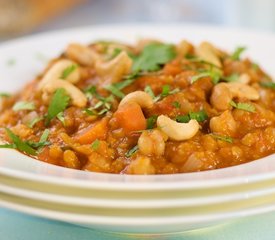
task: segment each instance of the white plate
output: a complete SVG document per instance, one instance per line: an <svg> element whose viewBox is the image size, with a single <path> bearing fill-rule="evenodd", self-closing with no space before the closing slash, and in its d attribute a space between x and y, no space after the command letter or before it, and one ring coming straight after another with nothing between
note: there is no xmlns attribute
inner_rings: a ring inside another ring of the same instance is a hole
<svg viewBox="0 0 275 240"><path fill-rule="evenodd" d="M194 229L197 229L208 226L222 224L229 220L245 217L253 215L261 214L275 210L274 199L263 204L236 210L224 211L218 211L214 213L209 213L184 216L165 216L149 217L145 216L136 217L114 216L110 210L110 215L104 215L106 216L72 213L63 209L59 209L54 205L44 204L37 201L36 202L0 193L0 206L6 207L14 210L33 215L77 224L93 228L102 229L108 231L113 231L129 233L158 233L181 232Z"/></svg>
<svg viewBox="0 0 275 240"><path fill-rule="evenodd" d="M245 200L249 201L259 197L266 196L275 195L275 184L262 186L255 186L251 189L240 188L236 188L235 191L222 191L223 189L210 192L203 192L197 191L197 194L193 195L189 193L183 194L180 191L170 197L171 193L165 193L161 195L157 193L152 196L155 198L148 198L147 193L140 192L137 194L119 194L119 198L115 197L114 192L107 192L103 195L89 195L86 190L85 194L78 195L74 190L68 189L65 194L63 189L54 189L50 186L45 185L41 185L34 183L30 183L31 188L27 188L25 180L21 185L19 181L13 181L8 178L0 177L0 191L15 196L29 198L34 200L78 206L98 207L111 208L147 209L185 207L210 205L230 202L230 203L234 204L239 201Z"/></svg>
<svg viewBox="0 0 275 240"><path fill-rule="evenodd" d="M38 53L49 57L57 56L65 47L68 43L77 41L87 43L94 40L103 39L113 39L128 42L133 42L142 37L148 37L161 39L167 41L176 42L184 38L195 43L205 40L212 42L218 46L227 50L231 50L237 46L244 45L248 47L247 54L272 74L275 75L275 70L274 66L275 58L274 47L275 38L273 34L252 32L205 26L183 25L149 25L104 26L92 27L61 31L48 33L28 38L23 38L3 44L0 48L0 81L6 84L1 84L0 91L14 91L31 79L43 69L44 64L37 60ZM11 150L0 150L0 172L21 178L61 185L74 186L81 188L106 189L120 189L129 191L142 190L146 190L150 191L162 189L170 190L179 189L187 189L228 186L255 182L275 178L275 172L274 155L268 157L264 159L241 165L234 167L197 173L150 176L129 176L94 173L89 173L81 171L77 171L48 165L19 154ZM7 66L7 61L11 58L15 58L16 64L12 66Z"/></svg>

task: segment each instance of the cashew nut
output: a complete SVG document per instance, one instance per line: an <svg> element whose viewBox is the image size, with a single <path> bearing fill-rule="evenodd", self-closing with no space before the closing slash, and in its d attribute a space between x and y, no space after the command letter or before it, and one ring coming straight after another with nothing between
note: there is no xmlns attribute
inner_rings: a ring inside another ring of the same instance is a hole
<svg viewBox="0 0 275 240"><path fill-rule="evenodd" d="M125 104L126 103L131 102L135 102L140 105L141 108L152 108L154 103L154 102L151 96L147 93L143 91L137 91L130 93L124 97L121 101L119 105L119 107Z"/></svg>
<svg viewBox="0 0 275 240"><path fill-rule="evenodd" d="M139 138L138 143L139 150L142 154L147 155L151 155L160 156L164 154L165 148L165 140L166 142L168 138L166 134L161 131L157 129L155 129L151 131L144 131Z"/></svg>
<svg viewBox="0 0 275 240"><path fill-rule="evenodd" d="M261 97L260 96L257 90L250 86L243 83L235 82L231 82L233 83L227 83L230 90L233 95L233 97L244 98L246 98L250 100L257 100Z"/></svg>
<svg viewBox="0 0 275 240"><path fill-rule="evenodd" d="M213 64L219 67L223 67L222 66L219 56L219 53L217 49L211 44L207 42L202 42L198 47L196 50L199 57L200 57L204 60Z"/></svg>
<svg viewBox="0 0 275 240"><path fill-rule="evenodd" d="M57 80L49 82L44 86L43 91L50 93L52 93L56 91L57 89L61 88L65 89L65 90L71 98L72 104L78 107L85 107L87 103L87 99L85 95L76 87L70 83L61 79L57 79Z"/></svg>
<svg viewBox="0 0 275 240"><path fill-rule="evenodd" d="M69 58L74 60L82 65L87 66L94 66L97 60L98 62L99 58L99 55L94 51L90 48L86 46L76 43L72 43L68 45L66 52L66 54Z"/></svg>
<svg viewBox="0 0 275 240"><path fill-rule="evenodd" d="M120 81L124 75L130 73L132 65L132 61L131 59L125 51L122 51L117 57L112 60L108 62L103 63L99 61L95 64L95 69L97 73L102 80L104 85L112 83L115 83Z"/></svg>
<svg viewBox="0 0 275 240"><path fill-rule="evenodd" d="M78 65L76 63L70 60L64 59L62 59L53 65L46 73L40 82L38 86L39 89L41 89L45 86L44 85L51 81L54 81L62 77L63 72L65 69L74 65ZM73 83L73 84L78 82L80 79L80 72L78 68L77 68L67 76L66 81Z"/></svg>
<svg viewBox="0 0 275 240"><path fill-rule="evenodd" d="M166 134L170 138L173 140L180 141L191 139L198 132L200 127L199 123L195 120L191 120L187 123L179 123L173 120L166 116L162 115L160 116L159 116L157 120L157 124L158 128Z"/></svg>
<svg viewBox="0 0 275 240"><path fill-rule="evenodd" d="M226 110L230 108L230 104L229 104L232 99L236 97L239 98L245 98L251 100L258 100L260 96L258 92L252 87L243 83L235 82L231 82L233 83L220 83L214 86L210 100L211 104L217 109L221 111L222 111Z"/></svg>

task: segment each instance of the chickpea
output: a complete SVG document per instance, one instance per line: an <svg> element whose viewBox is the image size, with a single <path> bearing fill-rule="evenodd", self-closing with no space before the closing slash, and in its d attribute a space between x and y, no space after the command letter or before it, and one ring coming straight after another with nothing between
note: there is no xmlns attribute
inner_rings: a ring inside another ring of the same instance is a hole
<svg viewBox="0 0 275 240"><path fill-rule="evenodd" d="M165 138L167 141L167 137L160 131L156 129L155 130L143 132L138 141L138 145L139 149L142 154L150 156L150 155L161 156L164 154L165 148Z"/></svg>
<svg viewBox="0 0 275 240"><path fill-rule="evenodd" d="M210 120L210 128L213 133L234 137L236 134L238 129L238 125L234 118L233 117L231 111L228 110L228 111L223 112L220 116L214 117Z"/></svg>
<svg viewBox="0 0 275 240"><path fill-rule="evenodd" d="M155 169L151 162L150 158L149 157L141 156L136 159L137 160L132 161L130 165L128 166L127 171L128 174L144 175L155 174Z"/></svg>

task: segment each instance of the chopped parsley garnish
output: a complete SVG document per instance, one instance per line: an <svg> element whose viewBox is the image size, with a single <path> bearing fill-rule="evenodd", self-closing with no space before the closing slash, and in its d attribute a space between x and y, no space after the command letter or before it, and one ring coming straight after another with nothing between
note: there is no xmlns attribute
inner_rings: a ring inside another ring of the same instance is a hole
<svg viewBox="0 0 275 240"><path fill-rule="evenodd" d="M11 96L11 94L2 92L1 94L0 92L0 97L3 98L7 98Z"/></svg>
<svg viewBox="0 0 275 240"><path fill-rule="evenodd" d="M211 134L209 135L218 140L219 140L230 143L233 143L234 140L232 140L234 139L228 136L224 136L215 134Z"/></svg>
<svg viewBox="0 0 275 240"><path fill-rule="evenodd" d="M92 116L97 116L98 115L96 111L95 111L91 109L87 108L82 111L85 112L87 115Z"/></svg>
<svg viewBox="0 0 275 240"><path fill-rule="evenodd" d="M72 64L72 65L68 67L65 69L64 70L61 75L61 79L67 79L68 76L77 69L78 66L74 64Z"/></svg>
<svg viewBox="0 0 275 240"><path fill-rule="evenodd" d="M156 99L154 98L156 97L152 89L149 85L147 85L144 90L145 92L149 94L152 98L152 99Z"/></svg>
<svg viewBox="0 0 275 240"><path fill-rule="evenodd" d="M179 122L183 123L187 123L192 119L199 121L197 122L202 122L208 119L208 116L205 110L200 110L202 111L194 112L190 112L186 115L180 115L176 117L176 121Z"/></svg>
<svg viewBox="0 0 275 240"><path fill-rule="evenodd" d="M85 89L84 88L84 92L86 96L88 99L92 99L93 97L98 95L96 88L97 87L93 85L91 86L90 86Z"/></svg>
<svg viewBox="0 0 275 240"><path fill-rule="evenodd" d="M275 83L273 82L261 82L260 84L261 86L266 88L275 89Z"/></svg>
<svg viewBox="0 0 275 240"><path fill-rule="evenodd" d="M156 43L152 43L144 47L142 53L138 56L134 58L133 71L157 71L161 69L161 66L172 60L176 57L176 53L175 49L173 45Z"/></svg>
<svg viewBox="0 0 275 240"><path fill-rule="evenodd" d="M241 55L246 49L246 47L237 47L231 56L231 59L234 60L240 60Z"/></svg>
<svg viewBox="0 0 275 240"><path fill-rule="evenodd" d="M181 104L177 101L174 101L172 104L172 106L178 109L181 108Z"/></svg>
<svg viewBox="0 0 275 240"><path fill-rule="evenodd" d="M232 102L231 100L230 105L233 107L237 109L238 109L254 113L255 111L255 106L251 104L247 103L237 103L233 101Z"/></svg>
<svg viewBox="0 0 275 240"><path fill-rule="evenodd" d="M191 82L192 84L197 81L201 79L202 78L209 77L211 78L213 83L216 84L220 81L221 77L222 77L220 72L216 71L215 71L211 69L212 70L205 70L197 75L196 75L191 78Z"/></svg>
<svg viewBox="0 0 275 240"><path fill-rule="evenodd" d="M162 87L162 91L161 94L157 95L159 96L154 97L154 102L156 102L163 98L176 93L180 92L179 88L174 88L176 89L171 90L169 85L165 85Z"/></svg>
<svg viewBox="0 0 275 240"><path fill-rule="evenodd" d="M45 129L40 138L39 142L26 141L27 144L38 151L38 152L44 147L50 145L50 142L47 141L48 137L49 137L50 131L49 129Z"/></svg>
<svg viewBox="0 0 275 240"><path fill-rule="evenodd" d="M92 107L84 109L83 111L89 115L102 115L110 111L112 107L112 104L110 104L114 101L114 97L115 96L111 95L107 97L104 97L98 94L98 93L95 86L90 86L84 91L87 97L90 99L94 97L99 101Z"/></svg>
<svg viewBox="0 0 275 240"><path fill-rule="evenodd" d="M230 75L225 77L222 77L222 79L228 82L234 82L238 81L238 80L240 76L238 73L234 73Z"/></svg>
<svg viewBox="0 0 275 240"><path fill-rule="evenodd" d="M14 110L12 111L28 110L34 110L35 108L35 106L33 102L21 101L19 102L18 102L14 105L12 109Z"/></svg>
<svg viewBox="0 0 275 240"><path fill-rule="evenodd" d="M104 88L110 92L117 97L121 99L126 96L125 95L121 90L120 92L120 90L115 84L111 84L104 87Z"/></svg>
<svg viewBox="0 0 275 240"><path fill-rule="evenodd" d="M125 95L121 90L122 90L126 87L132 84L136 79L136 78L140 76L141 75L137 72L132 73L124 77L124 81L119 82L108 85L104 87L107 90L117 97L122 99Z"/></svg>
<svg viewBox="0 0 275 240"><path fill-rule="evenodd" d="M128 159L130 157L137 152L139 148L138 147L137 145L135 146L127 152L126 153L125 155Z"/></svg>
<svg viewBox="0 0 275 240"><path fill-rule="evenodd" d="M35 125L37 123L42 120L43 120L43 117L37 116L39 117L36 117L30 121L27 125L29 128L33 128Z"/></svg>
<svg viewBox="0 0 275 240"><path fill-rule="evenodd" d="M100 146L100 142L97 138L91 145L91 148L96 151L97 150L98 150Z"/></svg>
<svg viewBox="0 0 275 240"><path fill-rule="evenodd" d="M158 116L156 115L154 115L150 117L146 120L147 124L147 129L153 129L156 123Z"/></svg>
<svg viewBox="0 0 275 240"><path fill-rule="evenodd" d="M37 153L35 149L26 142L21 140L18 136L13 133L10 129L6 128L5 129L7 134L13 143L9 144L0 145L0 148L9 148L18 149L20 151L25 153L29 155L36 155Z"/></svg>
<svg viewBox="0 0 275 240"><path fill-rule="evenodd" d="M64 127L65 125L65 121L64 112L59 112L61 113L58 113L56 117L57 117L57 118L63 125Z"/></svg>
<svg viewBox="0 0 275 240"><path fill-rule="evenodd" d="M46 123L45 121L46 127L50 123L52 119L54 119L57 115L65 110L69 104L70 98L66 93L66 91L62 88L58 89L57 89L53 96L49 106L47 115L46 116Z"/></svg>

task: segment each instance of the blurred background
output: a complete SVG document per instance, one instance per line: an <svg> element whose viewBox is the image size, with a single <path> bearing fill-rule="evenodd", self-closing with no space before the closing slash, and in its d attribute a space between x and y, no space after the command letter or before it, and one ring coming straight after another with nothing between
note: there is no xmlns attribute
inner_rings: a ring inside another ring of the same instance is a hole
<svg viewBox="0 0 275 240"><path fill-rule="evenodd" d="M18 36L52 30L89 25L113 23L148 22L158 22L162 23L171 22L194 23L215 24L275 31L275 0L0 0L0 41L4 41Z"/></svg>

